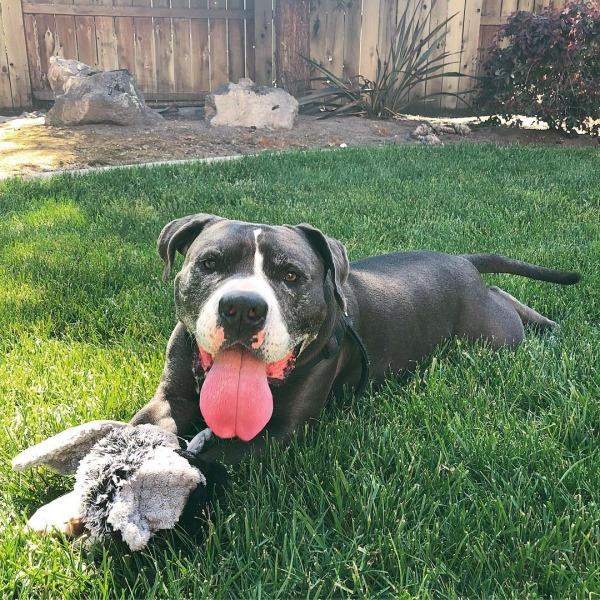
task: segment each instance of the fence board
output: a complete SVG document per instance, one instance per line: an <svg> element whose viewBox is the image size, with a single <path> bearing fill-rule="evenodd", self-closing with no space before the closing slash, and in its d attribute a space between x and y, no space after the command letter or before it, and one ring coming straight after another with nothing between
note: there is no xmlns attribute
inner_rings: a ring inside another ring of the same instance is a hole
<svg viewBox="0 0 600 600"><path fill-rule="evenodd" d="M1 25L4 31L4 47L6 54L11 84L11 95L14 106L28 106L31 102L31 86L27 63L27 52L24 32L23 17L21 9L20 0L2 0Z"/></svg>
<svg viewBox="0 0 600 600"><path fill-rule="evenodd" d="M191 65L191 19L172 18L172 25L173 49L174 71L174 88L175 92L190 92L193 90ZM189 8L189 0L171 0L171 4L172 8Z"/></svg>
<svg viewBox="0 0 600 600"><path fill-rule="evenodd" d="M244 20L227 19L228 50L229 62L228 60L229 78L230 81L237 82L240 78L245 76L245 51L244 28ZM244 0L227 0L227 9L243 9Z"/></svg>
<svg viewBox="0 0 600 600"><path fill-rule="evenodd" d="M211 91L228 82L228 58L227 35L227 21L223 18L209 18L210 38L210 60L211 82ZM209 0L209 5L211 8L222 9L226 8L226 0Z"/></svg>
<svg viewBox="0 0 600 600"><path fill-rule="evenodd" d="M377 46L379 38L379 22L380 0L370 0L368 2L363 0L362 15L361 55L360 60L360 74L371 80L375 79L377 67Z"/></svg>
<svg viewBox="0 0 600 600"><path fill-rule="evenodd" d="M63 58L72 59L77 59L77 49L76 26L74 17L69 15L55 15L55 54ZM73 0L65 0L65 4L73 4Z"/></svg>
<svg viewBox="0 0 600 600"><path fill-rule="evenodd" d="M270 85L274 81L273 62L273 51L272 47L273 39L273 27L272 0L254 0L254 35L255 57L255 78L257 83Z"/></svg>
<svg viewBox="0 0 600 600"><path fill-rule="evenodd" d="M114 16L115 35L116 39L118 68L123 69L127 69L133 76L135 73L135 30L133 17L122 17ZM114 0L114 6L117 7L123 6L128 7L132 7L132 0Z"/></svg>
<svg viewBox="0 0 600 600"><path fill-rule="evenodd" d="M360 73L360 66L361 32L362 22L362 4L360 0L347 0L346 4L345 19L344 44L344 61L343 74L345 78L349 78Z"/></svg>
<svg viewBox="0 0 600 600"><path fill-rule="evenodd" d="M245 76L255 80L255 61L254 50L255 44L254 33L255 35L254 27L254 23L253 19L246 19L244 22L245 59ZM254 0L244 0L245 8L253 12L254 6Z"/></svg>
<svg viewBox="0 0 600 600"><path fill-rule="evenodd" d="M135 76L136 80L141 88L146 93L156 93L157 89L156 78L156 68L154 32L152 18L143 16L137 16L133 18L134 36ZM144 10L144 8L152 6L152 0L132 0L132 8Z"/></svg>
<svg viewBox="0 0 600 600"><path fill-rule="evenodd" d="M173 39L171 18L165 17L153 17L156 68L157 76L157 92L173 93L175 90L175 83L173 45ZM170 0L153 0L152 6L156 8L170 9Z"/></svg>
<svg viewBox="0 0 600 600"><path fill-rule="evenodd" d="M460 69L462 50L462 37L464 18L464 12L465 0L448 0L448 16L457 15L448 22L446 33L446 40L445 49L450 55L446 60L447 66L443 68L444 73L455 72ZM459 90L458 77L446 76L443 79L443 92L449 94L457 94ZM441 97L441 107L444 109L455 109L457 106L457 99L455 96L447 95Z"/></svg>
<svg viewBox="0 0 600 600"><path fill-rule="evenodd" d="M464 20L462 38L462 52L460 66L460 72L465 75L470 76L476 76L478 71L478 43L480 28L482 0L465 0ZM463 92L473 89L476 85L476 81L467 77L458 79L458 89L464 102L457 101L457 108L465 108L465 102L471 103L474 97L473 94L464 95Z"/></svg>
<svg viewBox="0 0 600 600"><path fill-rule="evenodd" d="M315 61L329 69L326 56L327 36L327 11L326 0L311 0L309 8L309 43L310 57ZM317 73L312 74L317 76Z"/></svg>
<svg viewBox="0 0 600 600"><path fill-rule="evenodd" d="M4 28L0 13L0 107L13 107L11 85L9 71L9 66L6 48L4 32Z"/></svg>
<svg viewBox="0 0 600 600"><path fill-rule="evenodd" d="M210 88L210 72L209 49L209 31L207 19L191 19L190 26L191 60L192 84L192 90L197 93L208 91ZM207 0L190 0L190 7L195 10L207 7Z"/></svg>
<svg viewBox="0 0 600 600"><path fill-rule="evenodd" d="M327 62L326 67L337 76L343 76L344 57L343 55L344 45L344 31L345 5L337 0L328 0L327 32L326 41L325 55Z"/></svg>
<svg viewBox="0 0 600 600"><path fill-rule="evenodd" d="M428 33L438 24L444 19L447 11L445 2L438 0L438 3L430 13L430 3L426 0L411 0L409 7L410 12L408 17L409 21L412 16L412 12L416 9L414 26L425 21L424 33ZM441 80L434 79L430 81L417 83L410 91L409 96L409 101L411 105L422 105L426 94L437 92L441 90ZM405 0L399 0L397 19L401 18L404 10ZM439 109L439 98L429 101ZM443 51L443 44L437 44L438 51Z"/></svg>
<svg viewBox="0 0 600 600"><path fill-rule="evenodd" d="M95 17L94 21L96 34L96 39L98 58L98 65L101 70L112 70L118 68L118 64L117 47L115 34L114 21L113 17Z"/></svg>

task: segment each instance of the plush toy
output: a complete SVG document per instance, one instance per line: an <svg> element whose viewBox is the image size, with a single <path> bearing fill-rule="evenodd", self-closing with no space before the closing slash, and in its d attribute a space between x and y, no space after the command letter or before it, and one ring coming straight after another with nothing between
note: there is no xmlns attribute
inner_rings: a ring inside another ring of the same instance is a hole
<svg viewBox="0 0 600 600"><path fill-rule="evenodd" d="M209 429L202 431L187 444L187 449L181 450L178 436L151 425L132 426L117 421L94 421L64 431L20 453L12 462L15 471L44 464L63 474L76 472L74 490L39 509L29 520L30 527L42 533L55 528L72 537L86 532L91 541L99 541L112 534L118 534L131 550L139 550L145 547L151 536L157 531L173 528L183 515L191 516L208 501L213 482L224 479L224 470L219 465L204 463L198 455L211 434ZM207 474L212 484L207 486Z"/></svg>

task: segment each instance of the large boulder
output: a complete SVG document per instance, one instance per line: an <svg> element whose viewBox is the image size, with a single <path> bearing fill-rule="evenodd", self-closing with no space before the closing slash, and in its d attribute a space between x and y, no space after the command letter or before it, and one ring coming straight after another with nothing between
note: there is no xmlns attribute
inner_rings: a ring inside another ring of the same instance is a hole
<svg viewBox="0 0 600 600"><path fill-rule="evenodd" d="M82 62L72 59L64 59L53 55L50 59L50 64L47 75L48 82L56 97L57 96L65 93L65 85L68 79L72 77L86 77L101 71Z"/></svg>
<svg viewBox="0 0 600 600"><path fill-rule="evenodd" d="M138 89L131 74L126 69L102 72L77 61L56 59L51 62L48 76L56 96L55 103L46 115L46 123L52 125L73 125L95 123L109 123L121 125L137 125L162 120L161 116L146 105L143 95Z"/></svg>
<svg viewBox="0 0 600 600"><path fill-rule="evenodd" d="M283 89L256 85L251 79L243 78L237 84L229 83L221 87L211 94L207 95L205 105L205 119L211 126L254 127L258 129L291 129L298 113L298 101Z"/></svg>

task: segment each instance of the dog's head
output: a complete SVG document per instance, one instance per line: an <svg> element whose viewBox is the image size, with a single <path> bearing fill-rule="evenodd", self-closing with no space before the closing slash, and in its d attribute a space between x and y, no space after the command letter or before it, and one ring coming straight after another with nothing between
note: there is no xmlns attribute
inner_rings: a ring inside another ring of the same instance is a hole
<svg viewBox="0 0 600 600"><path fill-rule="evenodd" d="M185 257L182 268L175 278L175 298L177 317L194 337L199 348L203 368L208 372L217 362L238 364L243 356L246 365L254 365L260 370L263 364L267 379L283 379L293 367L295 360L318 335L324 323L333 310L346 310L343 286L348 274L348 259L343 245L308 225L288 226L269 226L229 220L206 214L197 214L174 220L163 228L158 241L158 251L165 264L164 277L169 278L177 251Z"/></svg>

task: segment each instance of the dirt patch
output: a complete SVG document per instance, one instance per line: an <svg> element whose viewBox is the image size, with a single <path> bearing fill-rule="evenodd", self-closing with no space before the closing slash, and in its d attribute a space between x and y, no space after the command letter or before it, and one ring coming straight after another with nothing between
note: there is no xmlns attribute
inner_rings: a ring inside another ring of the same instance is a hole
<svg viewBox="0 0 600 600"><path fill-rule="evenodd" d="M348 146L416 143L409 135L423 119L416 117L386 121L378 121L355 117L318 120L313 117L301 116L296 127L290 131L269 131L240 128L210 127L200 118L196 109L187 109L166 117L164 122L147 126L127 127L108 125L88 125L69 128L45 126L43 116L0 118L0 178L16 175L26 176L62 169L77 169L92 167L243 154L252 154L290 149L331 148L344 144ZM483 143L539 145L560 145L568 147L598 147L598 138L583 136L568 138L538 128L518 129L491 127L475 127L470 136L444 135L441 140L446 144L470 142ZM458 120L473 125L473 119Z"/></svg>

